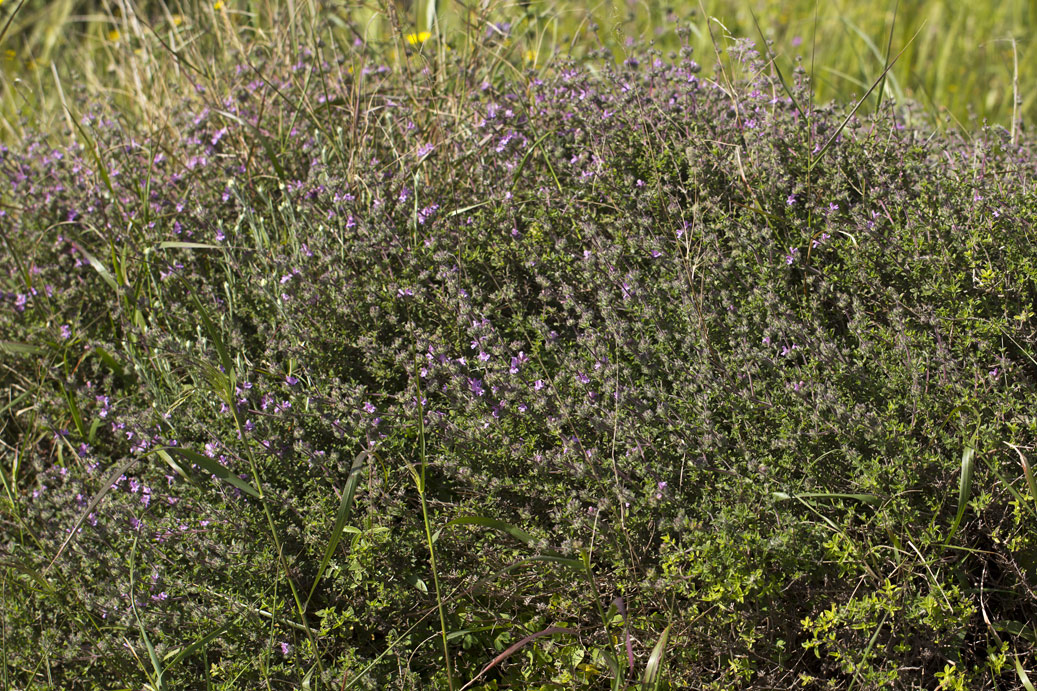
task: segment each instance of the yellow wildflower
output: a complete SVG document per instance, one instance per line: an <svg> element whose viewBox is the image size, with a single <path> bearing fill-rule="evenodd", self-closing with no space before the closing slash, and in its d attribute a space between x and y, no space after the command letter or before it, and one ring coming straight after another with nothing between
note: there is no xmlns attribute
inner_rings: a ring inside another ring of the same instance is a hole
<svg viewBox="0 0 1037 691"><path fill-rule="evenodd" d="M223 9L224 7L224 2L221 0L217 0L213 6L214 10L219 11Z"/></svg>
<svg viewBox="0 0 1037 691"><path fill-rule="evenodd" d="M111 29L107 35L109 40L113 42L118 42L121 36L120 32L116 29Z"/></svg>
<svg viewBox="0 0 1037 691"><path fill-rule="evenodd" d="M536 52L530 49L525 51L524 56L525 62L529 63L533 63L534 66L536 66L537 55Z"/></svg>
<svg viewBox="0 0 1037 691"><path fill-rule="evenodd" d="M177 27L181 26L183 20L182 16L178 14L174 14L172 17L172 21L173 25Z"/></svg>
<svg viewBox="0 0 1037 691"><path fill-rule="evenodd" d="M431 33L427 31L417 33L407 34L405 38L409 44L413 46L424 43L431 37Z"/></svg>

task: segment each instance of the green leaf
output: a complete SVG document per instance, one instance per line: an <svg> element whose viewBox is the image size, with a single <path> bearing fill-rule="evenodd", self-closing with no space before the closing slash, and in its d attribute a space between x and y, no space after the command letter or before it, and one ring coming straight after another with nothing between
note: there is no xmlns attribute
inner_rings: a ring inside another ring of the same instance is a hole
<svg viewBox="0 0 1037 691"><path fill-rule="evenodd" d="M225 632L229 631L237 620L226 624L216 629L197 641L182 649L175 649L169 652L164 658L168 660L171 655L173 658L166 667L167 671L196 651L212 642Z"/></svg>
<svg viewBox="0 0 1037 691"><path fill-rule="evenodd" d="M76 243L72 243L75 248L87 259L90 264L106 283L118 294L119 288L117 282L110 272L94 255L84 248Z"/></svg>
<svg viewBox="0 0 1037 691"><path fill-rule="evenodd" d="M361 477L360 473L370 455L369 451L365 449L358 454L354 459L342 493L332 532L306 601L308 605L331 559L341 540L342 535L351 514L353 499Z"/></svg>
<svg viewBox="0 0 1037 691"><path fill-rule="evenodd" d="M486 517L473 516L455 519L447 523L443 528L459 525L475 525L492 528L507 533L527 546L533 541L533 537L524 531L517 527L502 521ZM436 537L441 531L437 531Z"/></svg>
<svg viewBox="0 0 1037 691"><path fill-rule="evenodd" d="M163 241L158 246L159 249L171 249L175 248L188 249L223 249L223 246L203 243L175 241Z"/></svg>
<svg viewBox="0 0 1037 691"><path fill-rule="evenodd" d="M64 398L76 429L79 434L81 439L87 439L88 435L84 425L78 405L73 394L68 391L63 384L59 383L59 387Z"/></svg>
<svg viewBox="0 0 1037 691"><path fill-rule="evenodd" d="M951 539L956 532L964 515L971 493L973 477L975 449L971 446L966 446L962 454L957 513L946 539L945 544Z"/></svg>
<svg viewBox="0 0 1037 691"><path fill-rule="evenodd" d="M1031 682L1025 670L1017 657L1013 657L1013 659L1016 671L1019 678L1026 691L1035 691L1035 688Z"/></svg>
<svg viewBox="0 0 1037 691"><path fill-rule="evenodd" d="M437 0L427 0L425 21L427 30L431 32L433 30L437 16Z"/></svg>
<svg viewBox="0 0 1037 691"><path fill-rule="evenodd" d="M818 499L850 499L870 504L878 504L882 500L877 495L871 494L835 493L800 493L793 495L784 492L776 491L771 493L775 499L782 501L794 498L803 499L813 498Z"/></svg>
<svg viewBox="0 0 1037 691"><path fill-rule="evenodd" d="M662 666L664 661L667 643L671 626L669 624L664 630L654 647L647 663L645 669L642 679L642 683L644 687L656 690L660 688Z"/></svg>
<svg viewBox="0 0 1037 691"><path fill-rule="evenodd" d="M255 498L262 498L257 489L247 482L242 480L216 461L192 450L174 447L164 447L155 451L162 451L169 455L178 457L197 465L206 471Z"/></svg>
<svg viewBox="0 0 1037 691"><path fill-rule="evenodd" d="M138 458L131 458L111 472L103 481L101 487L81 513L74 526L59 548L57 552L43 571L44 575L60 557L68 545L77 534L89 515L95 510L102 500L111 489L116 480L138 461Z"/></svg>
<svg viewBox="0 0 1037 691"><path fill-rule="evenodd" d="M44 348L25 343L10 341L4 341L0 340L0 352L4 352L16 355L39 355L45 352Z"/></svg>

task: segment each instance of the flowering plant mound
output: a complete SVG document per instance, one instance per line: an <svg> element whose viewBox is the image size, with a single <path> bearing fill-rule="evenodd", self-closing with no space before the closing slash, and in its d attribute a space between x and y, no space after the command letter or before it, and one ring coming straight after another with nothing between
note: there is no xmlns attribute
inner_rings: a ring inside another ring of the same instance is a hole
<svg viewBox="0 0 1037 691"><path fill-rule="evenodd" d="M444 67L459 86L450 98L419 66L338 71L307 49L289 69L229 73L226 94L199 93L182 103L173 132L149 133L98 107L77 123L79 145L56 149L42 138L1 154L4 243L1 301L4 483L2 553L6 675L19 687L98 688L113 681L166 688L326 685L377 688L457 688L472 678L492 688L597 688L610 683L679 688L1001 687L1018 681L1017 661L1032 656L1037 503L1026 459L1033 452L1034 316L1035 145L989 127L969 138L903 128L902 111L850 117L839 107L811 108L802 71L787 89L746 42L734 52L742 79L703 75L689 55L643 51L617 65L605 60L522 77Z"/></svg>

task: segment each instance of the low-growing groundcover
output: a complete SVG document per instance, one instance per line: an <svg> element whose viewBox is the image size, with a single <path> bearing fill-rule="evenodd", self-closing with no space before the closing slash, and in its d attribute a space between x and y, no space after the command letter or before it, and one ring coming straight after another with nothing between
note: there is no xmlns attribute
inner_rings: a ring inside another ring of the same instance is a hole
<svg viewBox="0 0 1037 691"><path fill-rule="evenodd" d="M1037 498L1026 460L1034 454L1035 143L996 127L943 136L904 127L899 106L847 118L849 107L812 107L803 71L787 76L789 91L749 44L740 44L738 70L703 75L690 56L639 49L619 65L604 57L542 73L463 69L463 58L440 52L442 71L423 70L421 59L389 68L359 48L351 69L312 46L286 67L260 62L226 73L222 94L199 87L161 131L80 101L66 147L44 137L3 152L2 438L2 677L5 688L184 688L1033 688Z"/></svg>

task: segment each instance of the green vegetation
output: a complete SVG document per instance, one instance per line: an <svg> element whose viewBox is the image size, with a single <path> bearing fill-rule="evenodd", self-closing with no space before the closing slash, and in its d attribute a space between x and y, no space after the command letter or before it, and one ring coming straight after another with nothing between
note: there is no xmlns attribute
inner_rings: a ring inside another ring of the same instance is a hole
<svg viewBox="0 0 1037 691"><path fill-rule="evenodd" d="M890 51L904 51L883 85L883 97L919 102L936 127L974 128L973 118L1009 127L1014 117L1032 123L1037 115L1037 93L1030 87L1037 79L1032 37L1037 29L1037 0L1006 2L842 2L833 3L714 0L691 3L654 4L611 2L592 4L563 0L473 4L470 13L462 3L426 0L393 6L375 3L258 0L231 2L94 2L87 0L8 0L0 5L0 22L10 23L0 43L1 138L11 141L24 134L21 118L36 123L42 116L51 130L63 116L61 88L56 87L54 69L69 84L82 85L93 94L104 93L151 114L163 110L177 88L185 87L184 74L171 74L169 49L197 58L192 65L214 80L229 53L275 45L281 50L322 39L330 44L351 43L358 35L388 56L401 39L400 31L416 34L433 27L448 45L459 47L471 39L467 26L510 24L509 45L497 47L495 54L520 66L530 56L541 71L549 71L559 55L579 57L603 44L619 57L629 51L629 37L651 38L663 51L679 47L671 27L679 20L692 31L686 42L707 70L715 63L714 44L724 48L731 38L757 38L760 30L772 43L776 64L788 74L800 58L812 73L816 101L849 101L864 93L884 67ZM183 64L173 72L192 71Z"/></svg>
<svg viewBox="0 0 1037 691"><path fill-rule="evenodd" d="M1035 453L1037 143L1031 135L1034 3L989 6L940 3L867 12L855 5L782 18L775 2L743 15L717 4L690 11L570 10L566 4L345 6L302 1L118 5L4 1L5 16L0 209L0 687L24 689L973 689L1032 688L1037 665L1037 486L1030 463Z"/></svg>

